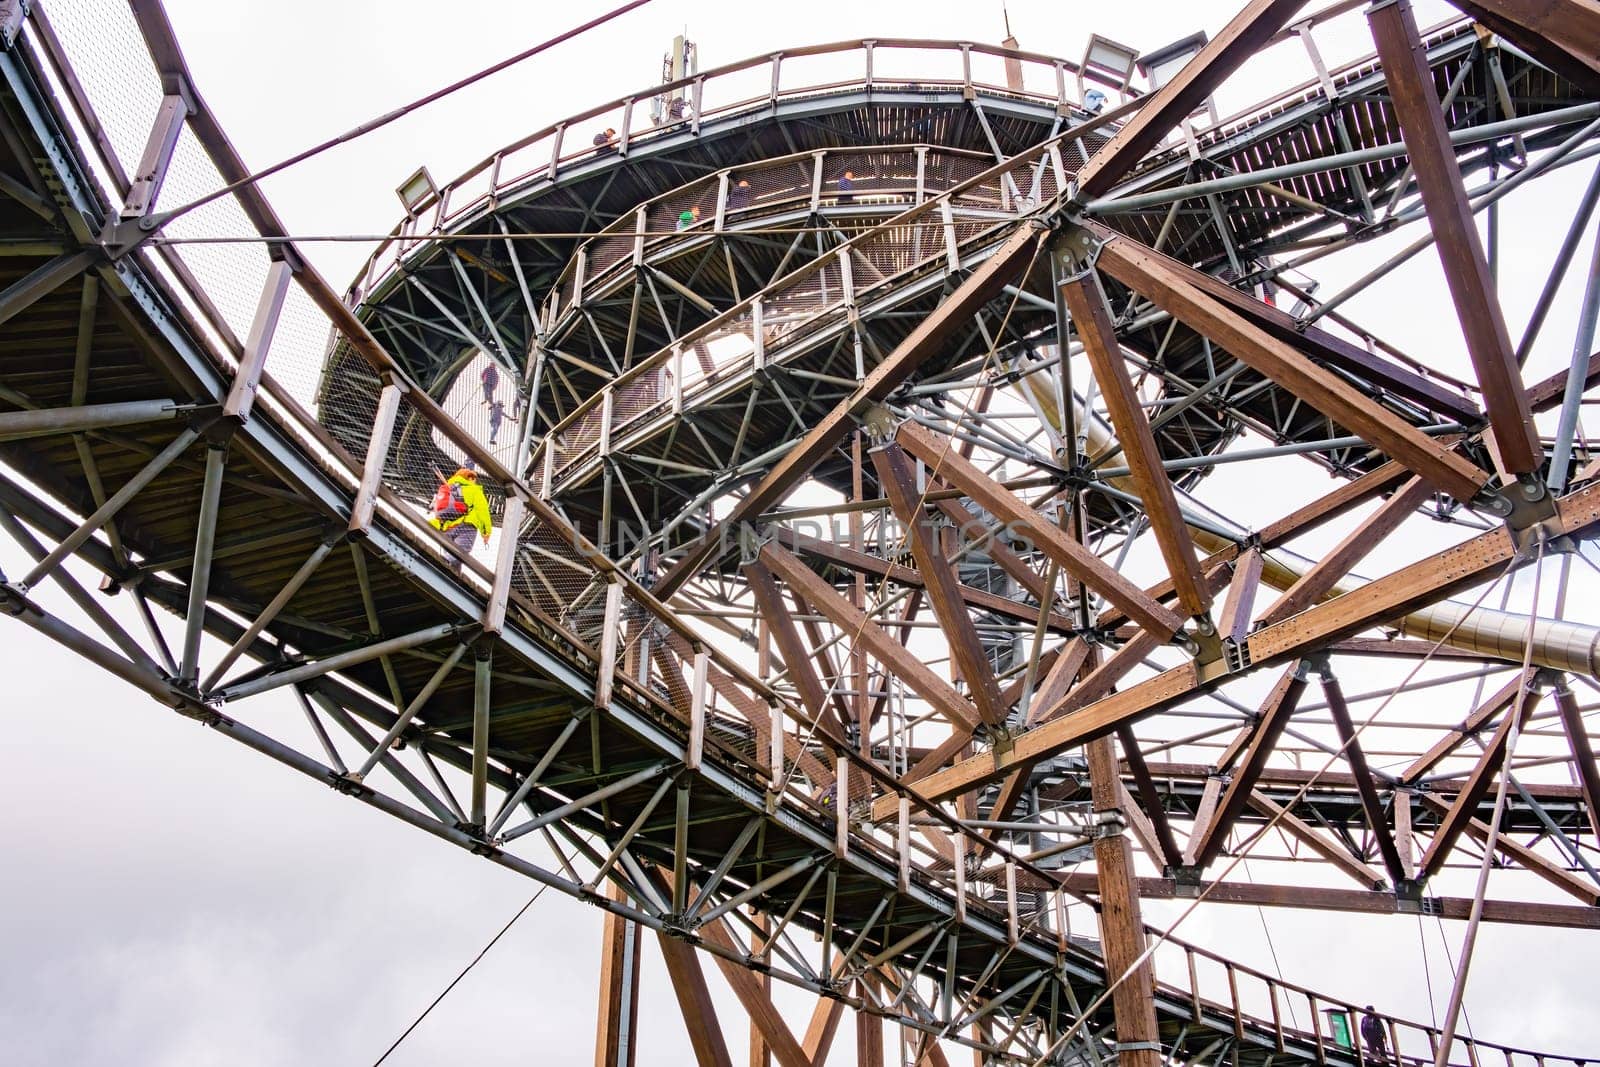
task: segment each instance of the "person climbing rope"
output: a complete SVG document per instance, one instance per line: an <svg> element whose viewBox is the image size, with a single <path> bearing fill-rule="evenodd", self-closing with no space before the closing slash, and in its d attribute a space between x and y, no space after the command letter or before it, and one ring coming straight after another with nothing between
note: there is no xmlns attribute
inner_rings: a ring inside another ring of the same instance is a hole
<svg viewBox="0 0 1600 1067"><path fill-rule="evenodd" d="M469 458L452 476L441 479L433 501L429 523L440 531L464 553L470 553L479 534L487 545L493 531L493 522L485 493L479 484L475 464ZM453 570L460 571L460 560L452 560Z"/></svg>

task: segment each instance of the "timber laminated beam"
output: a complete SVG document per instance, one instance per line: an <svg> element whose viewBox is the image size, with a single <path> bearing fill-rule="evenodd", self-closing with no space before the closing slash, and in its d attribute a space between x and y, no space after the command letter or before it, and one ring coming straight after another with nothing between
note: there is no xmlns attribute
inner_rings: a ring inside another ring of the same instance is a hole
<svg viewBox="0 0 1600 1067"><path fill-rule="evenodd" d="M1527 846L1518 842L1503 828L1495 837L1495 848L1503 857L1521 865L1526 870L1590 906L1600 905L1600 886L1556 864ZM1490 835L1489 825L1480 820L1472 817L1464 823L1463 831L1481 845L1487 845ZM1447 817L1452 808L1451 802L1435 794L1421 793L1423 804L1442 816Z"/></svg>
<svg viewBox="0 0 1600 1067"><path fill-rule="evenodd" d="M1116 335L1109 304L1099 277L1089 269L1064 280L1060 286L1075 329L1085 349L1121 444L1133 484L1174 584L1178 602L1191 617L1208 613L1212 601L1203 584L1196 553L1147 417L1141 405Z"/></svg>
<svg viewBox="0 0 1600 1067"><path fill-rule="evenodd" d="M1100 897L1099 925L1108 981L1112 983L1112 997L1119 1063L1131 1067L1158 1067L1162 1062L1159 1031L1155 1012L1153 964L1148 954L1131 847L1125 834L1101 835L1094 842L1097 887ZM1121 790L1114 744L1109 735L1088 743L1087 756L1093 810L1097 814L1120 810Z"/></svg>
<svg viewBox="0 0 1600 1067"><path fill-rule="evenodd" d="M1500 464L1510 474L1523 475L1537 468L1544 457L1493 279L1436 91L1434 79L1409 0L1385 0L1368 9L1367 16L1386 77L1388 94L1402 133L1465 340L1484 398Z"/></svg>
<svg viewBox="0 0 1600 1067"><path fill-rule="evenodd" d="M1453 753L1469 735L1475 734L1511 703L1522 690L1531 683L1535 670L1519 673L1471 712L1458 728L1452 729L1399 775L1400 782L1415 784L1424 775L1429 773L1439 762Z"/></svg>
<svg viewBox="0 0 1600 1067"><path fill-rule="evenodd" d="M1225 881L1204 883L1201 887L1206 903L1276 907L1305 910L1390 915L1416 909L1387 892L1341 888ZM1483 921L1499 924L1543 926L1572 929L1600 929L1600 907L1513 900L1490 899L1483 901ZM1176 899L1193 895L1194 888L1166 877L1141 877L1137 879L1139 894L1146 899ZM1472 897L1429 897L1429 907L1444 919L1465 920L1473 909ZM1089 894L1096 890L1096 876L1092 873L1061 873L1054 876L1059 885L1071 892Z"/></svg>
<svg viewBox="0 0 1600 1067"><path fill-rule="evenodd" d="M1473 500L1490 475L1421 432L1330 371L1319 366L1204 291L1199 271L1127 239L1117 236L1101 244L1096 263L1100 270L1149 300L1334 421L1374 445L1460 502Z"/></svg>
<svg viewBox="0 0 1600 1067"><path fill-rule="evenodd" d="M1244 811L1265 767L1266 761L1295 711L1306 685L1305 674L1301 664L1297 662L1289 666L1265 699L1254 722L1246 731L1250 740L1242 762L1219 801L1213 817L1207 823L1199 840L1192 848L1195 866L1203 868L1215 860L1220 853L1237 818Z"/></svg>
<svg viewBox="0 0 1600 1067"><path fill-rule="evenodd" d="M923 577L930 607L948 642L952 658L984 723L992 727L1003 724L1006 714L993 667L961 596L956 572L942 551L939 532L930 520L923 500L918 495L911 462L899 445L889 442L871 451L873 464L895 516L907 528L912 554Z"/></svg>
<svg viewBox="0 0 1600 1067"><path fill-rule="evenodd" d="M921 589L926 583L917 569L897 564L837 543L775 525L763 529L778 543L795 552L825 560L862 574L887 579L910 588ZM972 608L1029 623L1037 623L1038 611L1014 599L963 584L956 587L961 599ZM1058 632L1074 632L1077 628L1073 621L1059 612L1051 612L1046 621L1047 627ZM1000 563L997 555L991 555L995 562Z"/></svg>
<svg viewBox="0 0 1600 1067"><path fill-rule="evenodd" d="M1496 529L1398 570L1250 635L1241 647L1243 669L1253 669L1303 656L1351 635L1494 577L1519 556L1517 548L1506 529ZM918 782L920 796L941 801L1006 775L1016 766L1051 756L1203 692L1231 674L1202 670L1194 663L1183 663L1089 705L1074 714L1045 723L1014 737L1006 750L982 752ZM1552 532L1579 534L1600 522L1600 486L1589 486L1558 501ZM892 812L892 797L875 805L874 818L882 819Z"/></svg>
<svg viewBox="0 0 1600 1067"><path fill-rule="evenodd" d="M1304 4L1304 0L1252 0L1188 63L1144 103L1111 140L1094 153L1078 173L1076 198L1080 201L1105 194L1167 136L1170 131L1191 116L1232 72L1263 47Z"/></svg>
<svg viewBox="0 0 1600 1067"><path fill-rule="evenodd" d="M1533 683L1520 688L1511 706L1448 810L1443 816L1419 865L1421 878L1431 877L1440 871L1460 836L1464 832L1507 758L1511 732L1526 722L1541 694Z"/></svg>
<svg viewBox="0 0 1600 1067"><path fill-rule="evenodd" d="M744 567L745 577L758 611L767 624L792 682L799 693L802 704L812 720L820 725L834 717L834 713L828 702L828 691L817 674L810 649L804 643L768 569L759 562L752 562Z"/></svg>
<svg viewBox="0 0 1600 1067"><path fill-rule="evenodd" d="M980 717L975 707L948 682L938 676L915 655L802 562L778 546L769 543L760 550L760 562L785 581L809 606L866 647L873 656L885 664L908 686L951 722L972 729L979 723Z"/></svg>
<svg viewBox="0 0 1600 1067"><path fill-rule="evenodd" d="M1249 805L1273 821L1277 827L1316 853L1332 865L1369 889L1384 886L1384 876L1352 854L1341 844L1327 839L1309 824L1261 793L1252 791L1247 798Z"/></svg>
<svg viewBox="0 0 1600 1067"><path fill-rule="evenodd" d="M1544 0L1534 3L1523 0L1452 0L1453 4L1481 24L1546 66L1579 85L1589 96L1600 96L1600 5L1593 0Z"/></svg>
<svg viewBox="0 0 1600 1067"><path fill-rule="evenodd" d="M689 944L665 933L658 933L658 939L672 988L676 994L698 1067L734 1067L705 978L696 949Z"/></svg>
<svg viewBox="0 0 1600 1067"><path fill-rule="evenodd" d="M1427 409L1469 424L1476 424L1484 414L1471 400L1448 387L1313 325L1302 324L1287 312L1229 284L1215 276L1197 271L1191 278L1195 287L1228 307L1265 332L1317 362L1338 369L1381 390L1395 394ZM1088 220L1081 224L1096 240L1105 241L1117 235L1116 231L1100 223Z"/></svg>
<svg viewBox="0 0 1600 1067"><path fill-rule="evenodd" d="M724 545L723 534L768 510L804 479L855 427L856 416L884 400L926 361L945 349L950 340L1031 260L1042 236L1033 225L1021 225L958 286L842 401L823 417L721 521L713 524L657 582L654 592L665 602Z"/></svg>
<svg viewBox="0 0 1600 1067"><path fill-rule="evenodd" d="M978 505L1008 523L1014 535L1029 537L1042 553L1118 607L1142 627L1166 639L1182 628L1182 619L1138 588L1088 549L1072 539L1064 530L953 450L949 441L908 422L897 430L894 440L924 463L936 475L956 486Z"/></svg>
<svg viewBox="0 0 1600 1067"><path fill-rule="evenodd" d="M1573 691L1563 676L1557 683L1553 693L1563 728L1568 740L1569 750L1575 773L1582 790L1590 827L1596 838L1600 840L1600 770L1597 766L1592 744Z"/></svg>
<svg viewBox="0 0 1600 1067"><path fill-rule="evenodd" d="M1006 544L999 531L994 531L984 540L983 549L990 559L1040 602L1045 603L1052 599L1053 594L1042 577L1029 566L1027 562ZM958 533L975 542L986 533L990 533L980 518L955 499L941 498L933 504L952 521ZM963 455L967 455L971 441L963 443Z"/></svg>
<svg viewBox="0 0 1600 1067"><path fill-rule="evenodd" d="M1395 493L1368 518L1353 529L1262 613L1257 620L1258 625L1269 625L1280 622L1320 601L1331 592L1356 564L1394 531L1433 495L1433 487L1419 477L1414 477Z"/></svg>
<svg viewBox="0 0 1600 1067"><path fill-rule="evenodd" d="M1340 741L1340 750L1355 780L1363 811L1367 821L1369 832L1375 840L1392 884L1398 885L1407 879L1407 871L1385 817L1369 765L1358 737L1341 685L1325 662L1321 666L1322 683L1326 701Z"/></svg>

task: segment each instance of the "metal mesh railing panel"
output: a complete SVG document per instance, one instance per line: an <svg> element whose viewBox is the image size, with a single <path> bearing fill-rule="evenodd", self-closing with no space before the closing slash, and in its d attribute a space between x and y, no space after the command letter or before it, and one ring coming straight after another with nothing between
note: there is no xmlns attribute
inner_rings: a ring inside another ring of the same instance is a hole
<svg viewBox="0 0 1600 1067"><path fill-rule="evenodd" d="M138 28L126 0L73 0L69 3L52 2L47 5L48 18L124 172L131 174L137 167L163 94L160 79L143 44Z"/></svg>
<svg viewBox="0 0 1600 1067"><path fill-rule="evenodd" d="M161 239L174 242L177 252L240 341L248 335L266 279L270 260L264 243L198 243L219 238L251 238L257 233L237 199L224 197L175 218L164 227ZM162 211L180 207L223 187L225 182L193 133L186 126L179 138L157 203Z"/></svg>

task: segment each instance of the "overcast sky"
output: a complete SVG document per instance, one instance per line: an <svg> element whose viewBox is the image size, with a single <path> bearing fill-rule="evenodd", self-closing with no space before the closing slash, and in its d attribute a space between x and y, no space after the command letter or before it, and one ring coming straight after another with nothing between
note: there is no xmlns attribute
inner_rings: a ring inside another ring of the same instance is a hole
<svg viewBox="0 0 1600 1067"><path fill-rule="evenodd" d="M251 1064L369 1064L537 887L284 770L131 692L23 627L3 629L9 695L0 705L5 741L0 899L0 1035L8 1063ZM1000 3L882 2L779 9L743 2L658 0L643 10L404 122L272 180L266 188L295 233L386 232L399 211L393 187L422 163L441 181L533 128L653 82L669 38L687 28L706 68L784 46L877 35L998 41L1003 35ZM260 167L539 40L604 8L597 4L535 5L469 0L171 2L169 7L198 84L247 162ZM553 892L546 895L388 1062L514 1064L588 1062L592 1057L599 912ZM1285 977L1426 1020L1431 990L1441 1010L1448 977L1443 948L1459 949L1460 924L1206 908L1184 923L1183 935L1270 970L1269 932ZM1592 982L1597 936L1489 926L1482 935L1468 1008L1479 1035L1562 1051L1592 1050ZM1148 51L1196 29L1218 30L1235 5L1202 0L1091 4L1012 2L1011 25L1023 48L1077 59L1091 30ZM1415 305L1352 304L1383 336L1454 367L1460 348L1431 256L1397 276ZM1506 207L1507 262L1546 264L1586 175L1566 172ZM657 953L646 943L640 1063L692 1062ZM1226 112L1310 74L1291 56L1262 62L1218 94ZM1533 365L1541 374L1561 364L1570 343L1576 291L1565 291ZM356 245L310 245L310 253L337 287L351 278L367 250ZM1502 277L1515 335L1542 280L1542 266ZM289 732L299 711L289 700L252 702L246 718ZM745 1028L735 1003L714 977L730 1047L742 1051ZM810 1009L804 997L779 993L796 1028ZM16 575L23 556L0 537L0 569ZM1323 273L1333 287L1362 270L1360 259ZM851 1040L842 1032L834 1063L852 1063ZM1331 59L1360 47L1348 39L1328 44Z"/></svg>

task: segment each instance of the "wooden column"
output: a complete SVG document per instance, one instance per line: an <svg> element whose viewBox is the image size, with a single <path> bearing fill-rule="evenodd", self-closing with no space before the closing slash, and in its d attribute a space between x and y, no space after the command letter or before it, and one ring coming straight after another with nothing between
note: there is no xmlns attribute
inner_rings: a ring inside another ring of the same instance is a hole
<svg viewBox="0 0 1600 1067"><path fill-rule="evenodd" d="M665 934L658 934L658 940L689 1036L697 1067L732 1067L732 1062L695 948Z"/></svg>
<svg viewBox="0 0 1600 1067"><path fill-rule="evenodd" d="M884 1037L882 1017L863 1011L856 1011L857 1048L856 1061L858 1067L884 1067ZM863 988L859 991L863 999L868 999L868 992Z"/></svg>
<svg viewBox="0 0 1600 1067"><path fill-rule="evenodd" d="M1153 999L1153 969L1148 959L1133 967L1145 946L1137 883L1132 872L1132 849L1125 835L1099 837L1094 844L1101 908L1099 921L1108 981L1115 981L1132 967L1132 972L1112 993L1119 1067L1160 1067L1159 1037ZM1113 740L1107 735L1086 744L1094 811L1119 809L1119 768Z"/></svg>
<svg viewBox="0 0 1600 1067"><path fill-rule="evenodd" d="M1472 363L1481 386L1500 462L1512 474L1525 474L1540 465L1543 454L1492 276L1466 193L1465 186L1409 0L1385 0L1370 7L1367 16L1387 80L1391 105L1397 117Z"/></svg>
<svg viewBox="0 0 1600 1067"><path fill-rule="evenodd" d="M636 1061L637 1039L639 959L641 932L637 924L615 913L607 912L604 919L595 1056L595 1067L633 1067ZM620 901L625 898L613 883L607 892L610 899Z"/></svg>
<svg viewBox="0 0 1600 1067"><path fill-rule="evenodd" d="M752 1018L749 1027L749 1057L750 1067L771 1067L771 1054L761 1030ZM768 929L768 921L764 914L755 918L755 928L751 934L751 950L753 954L760 949L765 939L763 935ZM770 997L771 985L771 976L764 973L758 979L761 990Z"/></svg>

